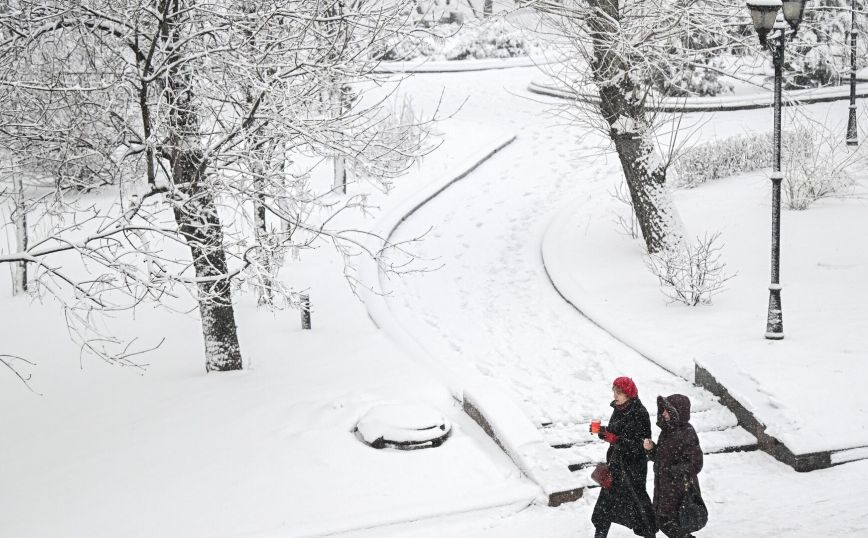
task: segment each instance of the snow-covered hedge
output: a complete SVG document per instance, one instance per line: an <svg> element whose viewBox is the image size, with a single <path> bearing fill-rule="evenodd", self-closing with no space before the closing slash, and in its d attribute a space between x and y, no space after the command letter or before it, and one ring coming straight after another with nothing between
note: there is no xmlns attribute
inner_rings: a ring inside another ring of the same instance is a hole
<svg viewBox="0 0 868 538"><path fill-rule="evenodd" d="M854 165L865 161L864 151L847 151L842 145L842 139L823 125L798 125L793 131L783 133L782 146L782 162L784 169L783 191L788 209L804 210L817 200L847 192L854 186L854 180L848 171ZM692 188L705 182L770 167L772 163L772 134L759 134L733 137L692 147L679 155L674 159L670 168L670 180L673 187Z"/></svg>
<svg viewBox="0 0 868 538"><path fill-rule="evenodd" d="M692 188L706 182L772 166L772 133L764 134L736 136L695 146L684 151L673 160L670 169L672 186L683 188ZM813 139L796 132L784 132L782 143L786 152L802 152L809 151L808 145L813 144Z"/></svg>

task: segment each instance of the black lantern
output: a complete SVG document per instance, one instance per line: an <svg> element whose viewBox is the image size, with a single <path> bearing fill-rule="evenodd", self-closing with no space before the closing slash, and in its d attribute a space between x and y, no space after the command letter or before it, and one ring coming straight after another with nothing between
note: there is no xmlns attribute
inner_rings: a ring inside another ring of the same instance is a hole
<svg viewBox="0 0 868 538"><path fill-rule="evenodd" d="M784 18L794 31L797 31L803 17L806 1L807 0L785 0L782 2Z"/></svg>
<svg viewBox="0 0 868 538"><path fill-rule="evenodd" d="M774 27L778 12L781 8L782 4L781 0L748 0L747 4L751 14L752 20L760 40L761 44L765 45L767 35ZM802 11L804 7L804 1L798 2L799 1L788 0L785 4L800 4ZM799 16L799 22L801 19L801 10Z"/></svg>

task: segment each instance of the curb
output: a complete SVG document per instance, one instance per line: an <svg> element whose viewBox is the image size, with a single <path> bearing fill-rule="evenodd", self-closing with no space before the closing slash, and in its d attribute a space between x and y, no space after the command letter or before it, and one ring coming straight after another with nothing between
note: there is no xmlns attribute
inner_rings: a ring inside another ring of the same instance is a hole
<svg viewBox="0 0 868 538"><path fill-rule="evenodd" d="M720 402L735 414L740 426L747 430L757 438L759 449L769 454L777 460L790 466L798 472L806 472L823 469L861 459L868 459L868 454L850 458L846 456L867 447L854 447L846 449L824 451L802 454L794 454L786 445L776 438L765 433L766 426L761 422L736 399L705 367L695 362L695 372L696 384L704 388L719 398ZM836 459L836 455L845 457Z"/></svg>
<svg viewBox="0 0 868 538"><path fill-rule="evenodd" d="M690 380L667 367L660 361L642 351L636 346L627 341L619 332L599 320L599 316L594 317L588 314L587 311L568 298L558 286L550 271L549 266L546 262L546 253L551 230L557 223L566 209L572 206L568 204L556 211L546 227L540 245L540 257L545 275L552 287L559 296L582 316L611 337L633 351L638 355L648 361L670 374L691 383Z"/></svg>
<svg viewBox="0 0 868 538"><path fill-rule="evenodd" d="M468 60L433 60L429 59L397 61L382 61L373 69L373 73L382 74L435 74L472 72L541 66L556 62L539 56L522 56L511 58L492 58Z"/></svg>
<svg viewBox="0 0 868 538"><path fill-rule="evenodd" d="M710 112L747 110L767 108L773 105L773 96L770 92L734 98L730 103L725 98L663 98L656 104L646 105L646 110L656 112ZM849 87L839 87L788 91L782 102L783 107L836 101L849 99ZM578 93L549 83L531 82L528 87L529 92L569 100L576 100L598 106L600 101L598 96L588 93ZM868 97L868 84L857 85L856 98Z"/></svg>

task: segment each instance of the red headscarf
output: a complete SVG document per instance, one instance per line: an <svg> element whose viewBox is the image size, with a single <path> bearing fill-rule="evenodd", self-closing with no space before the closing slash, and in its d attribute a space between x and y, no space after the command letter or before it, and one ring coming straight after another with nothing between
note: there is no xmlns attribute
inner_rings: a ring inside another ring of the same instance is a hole
<svg viewBox="0 0 868 538"><path fill-rule="evenodd" d="M619 377L614 380L613 384L613 388L615 388L626 395L627 397L632 399L638 397L638 389L636 385L632 379L628 377Z"/></svg>

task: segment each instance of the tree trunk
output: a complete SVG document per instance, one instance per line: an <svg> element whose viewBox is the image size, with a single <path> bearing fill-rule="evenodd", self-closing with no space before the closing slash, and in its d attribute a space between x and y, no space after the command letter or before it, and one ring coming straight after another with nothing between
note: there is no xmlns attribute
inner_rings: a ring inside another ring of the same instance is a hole
<svg viewBox="0 0 868 538"><path fill-rule="evenodd" d="M262 175L267 164L257 163L254 167L254 176L253 183L255 192L254 205L254 224L256 240L259 250L257 257L261 265L257 285L258 305L272 305L274 301L273 292L272 273L274 265L272 261L272 251L269 244L269 239L266 221L266 182ZM270 158L272 152L268 151L265 155Z"/></svg>
<svg viewBox="0 0 868 538"><path fill-rule="evenodd" d="M194 98L193 73L193 59L186 58L182 43L187 32L188 5L180 0L175 0L161 31L171 47L165 97L170 107L169 121L170 137L165 153L170 160L173 183L177 190L171 202L178 229L190 249L195 272L206 359L206 371L225 371L242 369L242 361L231 295L231 284L223 242L223 231L213 194L204 180L208 164L204 158L197 106Z"/></svg>
<svg viewBox="0 0 868 538"><path fill-rule="evenodd" d="M13 172L14 203L13 218L15 225L17 248L18 252L23 252L27 250L29 241L27 224L26 203L23 182L20 175ZM16 263L13 279L13 295L24 293L28 290L27 262L21 261Z"/></svg>
<svg viewBox="0 0 868 538"><path fill-rule="evenodd" d="M680 225L676 210L666 185L666 175L664 167L655 165L655 150L640 134L611 132L611 137L615 145L630 194L631 204L649 253L656 253L676 244L680 239Z"/></svg>
<svg viewBox="0 0 868 538"><path fill-rule="evenodd" d="M351 105L350 101L351 89L338 81L334 81L330 99L337 112L339 118L344 116L349 110ZM334 166L334 190L342 194L347 194L347 179L346 158L343 154L339 153L333 158ZM338 145L343 145L343 137L339 134L338 141Z"/></svg>
<svg viewBox="0 0 868 538"><path fill-rule="evenodd" d="M616 148L630 194L633 209L649 253L656 253L681 241L681 226L674 204L666 187L666 167L659 161L651 136L651 127L646 115L643 93L635 81L628 75L633 71L631 58L620 50L619 39L625 39L619 32L619 0L596 0L590 4L603 14L589 17L588 24L594 48L593 77L599 89L600 113L609 126L609 136Z"/></svg>
<svg viewBox="0 0 868 538"><path fill-rule="evenodd" d="M213 198L210 193L199 189L200 182L194 176L199 174L199 156L184 154L178 156L179 163L175 165L175 181L192 187L184 193L190 197L182 204L176 204L174 208L175 220L190 249L197 280L198 298L206 357L206 371L225 371L242 369L242 361L231 295L230 281L223 243L222 227Z"/></svg>

